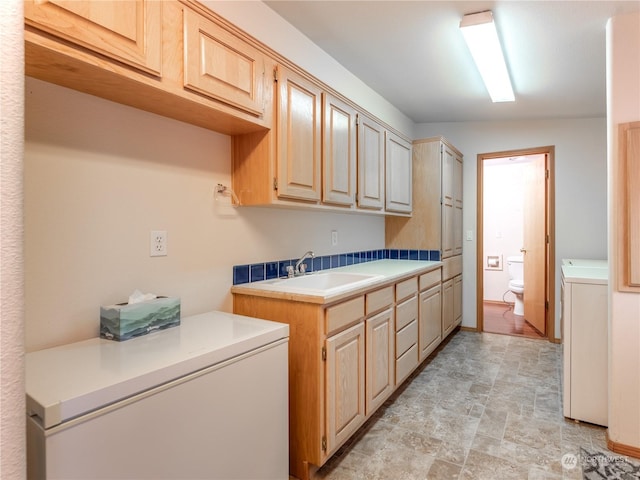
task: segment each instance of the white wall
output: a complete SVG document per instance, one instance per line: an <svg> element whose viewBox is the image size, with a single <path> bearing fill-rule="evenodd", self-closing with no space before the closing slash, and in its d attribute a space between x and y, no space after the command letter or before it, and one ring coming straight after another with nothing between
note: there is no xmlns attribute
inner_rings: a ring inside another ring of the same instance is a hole
<svg viewBox="0 0 640 480"><path fill-rule="evenodd" d="M25 179L26 257L26 351L96 336L98 330L100 305L123 301L135 289L182 297L183 316L211 309L231 310L232 265L296 257L311 248L319 255L384 248L384 220L377 216L260 208L232 208L226 204L213 202L213 188L218 182L230 186L230 138L219 134L31 79L27 79ZM410 120L261 2L202 2L213 10L347 96L395 128L409 135L414 127ZM148 257L149 230L167 230L169 255L163 259ZM330 247L330 230L339 230L339 247Z"/></svg>
<svg viewBox="0 0 640 480"><path fill-rule="evenodd" d="M24 368L23 284L22 173L23 141L23 80L24 74L23 4L22 0L13 0L0 2L0 88L0 333L0 478L16 480L26 478Z"/></svg>
<svg viewBox="0 0 640 480"><path fill-rule="evenodd" d="M614 281L610 281L609 332L609 421L608 437L611 441L634 448L638 451L640 445L640 294L618 292ZM640 13L616 16L607 24L607 71L608 141L609 171L614 173L618 163L617 126L622 123L640 120ZM618 237L618 216L616 199L622 186L618 185L614 175L610 175L609 212L609 225L610 279L617 279L617 262L619 253L616 248Z"/></svg>
<svg viewBox="0 0 640 480"><path fill-rule="evenodd" d="M25 202L26 342L27 351L97 336L99 324L99 306L124 301L134 289L181 297L184 316L213 309L231 311L232 265L298 257L311 248L319 255L384 248L384 218L377 216L264 208L232 208L225 202L213 202L215 184L230 185L230 137L36 80L27 77L26 89ZM149 230L168 230L168 257L149 257ZM330 230L339 230L339 246L331 247Z"/></svg>
<svg viewBox="0 0 640 480"><path fill-rule="evenodd" d="M477 160L477 154L555 145L556 241L556 288L555 337L560 338L560 260L565 257L592 258L607 258L606 121L604 117L583 119L564 119L509 122L472 122L425 124L416 125L415 138L421 138L442 135L450 141L464 154L463 181L464 208L463 217L463 229L473 231L473 240L463 242L463 326L476 327L476 262Z"/></svg>

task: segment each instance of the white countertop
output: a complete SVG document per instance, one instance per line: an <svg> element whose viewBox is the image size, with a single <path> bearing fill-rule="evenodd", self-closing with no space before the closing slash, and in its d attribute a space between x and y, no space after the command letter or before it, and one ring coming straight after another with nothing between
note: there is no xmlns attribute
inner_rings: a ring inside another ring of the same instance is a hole
<svg viewBox="0 0 640 480"><path fill-rule="evenodd" d="M585 267L591 267L608 268L608 260L592 259L577 259L571 258L569 259L562 259L562 265L574 266Z"/></svg>
<svg viewBox="0 0 640 480"><path fill-rule="evenodd" d="M564 260L563 259L562 272L563 281L573 283L606 284L608 283L609 270L605 260L595 264L596 261L592 261L584 263L577 263L581 261L576 260L577 265L564 264Z"/></svg>
<svg viewBox="0 0 640 480"><path fill-rule="evenodd" d="M276 298L309 303L322 304L332 303L374 288L401 280L408 277L424 273L442 266L442 262L435 261L400 260L385 259L324 270L316 273L331 272L345 272L372 275L377 277L365 282L359 282L351 288L341 288L339 292L326 294L319 291L312 291L306 292L296 289L285 291L281 288L273 288L271 280L236 285L231 288L232 293L237 294Z"/></svg>
<svg viewBox="0 0 640 480"><path fill-rule="evenodd" d="M45 429L204 368L215 365L289 336L289 326L284 324L221 312L208 313L182 318L181 325L120 342L98 338L25 354L27 413L41 418Z"/></svg>

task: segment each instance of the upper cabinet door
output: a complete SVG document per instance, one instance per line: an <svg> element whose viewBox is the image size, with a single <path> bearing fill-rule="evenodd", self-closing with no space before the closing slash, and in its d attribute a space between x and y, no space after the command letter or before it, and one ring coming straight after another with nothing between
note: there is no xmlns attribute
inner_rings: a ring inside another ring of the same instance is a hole
<svg viewBox="0 0 640 480"><path fill-rule="evenodd" d="M387 131L386 134L386 210L390 212L411 213L412 209L412 157L411 144L394 134Z"/></svg>
<svg viewBox="0 0 640 480"><path fill-rule="evenodd" d="M321 101L321 88L303 77L283 68L278 68L277 129L276 153L277 161L277 193L279 197L319 202L321 195L321 128L322 124Z"/></svg>
<svg viewBox="0 0 640 480"><path fill-rule="evenodd" d="M223 28L185 7L184 12L184 87L232 106L256 116L262 116L264 112L263 90L265 69L264 57L262 53Z"/></svg>
<svg viewBox="0 0 640 480"><path fill-rule="evenodd" d="M455 213L454 202L455 188L454 184L456 164L456 158L455 154L446 144L442 144L441 157L442 166L441 189L442 215L441 236L442 234L441 242L442 258L448 258L454 254L455 233Z"/></svg>
<svg viewBox="0 0 640 480"><path fill-rule="evenodd" d="M457 154L455 155L454 170L454 176L453 180L454 184L454 200L453 205L454 209L453 220L453 235L454 243L453 254L458 255L462 254L463 242L463 217L462 213L463 209L463 202L462 198L463 186L463 164L461 155Z"/></svg>
<svg viewBox="0 0 640 480"><path fill-rule="evenodd" d="M363 208L380 210L384 209L385 196L384 192L385 186L384 182L385 174L385 129L367 116L360 114L358 120L358 191L357 195L358 207Z"/></svg>
<svg viewBox="0 0 640 480"><path fill-rule="evenodd" d="M328 94L323 94L323 113L323 202L348 206L355 205L356 180L356 165L357 113L355 109L334 97Z"/></svg>
<svg viewBox="0 0 640 480"><path fill-rule="evenodd" d="M125 0L121 1L109 0L25 0L24 5L25 23L38 29L154 75L161 76L161 56L162 36L161 32L162 2L153 0Z"/></svg>

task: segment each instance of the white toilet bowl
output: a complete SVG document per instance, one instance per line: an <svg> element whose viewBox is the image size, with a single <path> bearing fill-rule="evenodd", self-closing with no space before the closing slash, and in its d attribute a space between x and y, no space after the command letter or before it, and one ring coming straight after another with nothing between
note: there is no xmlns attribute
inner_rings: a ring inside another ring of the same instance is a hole
<svg viewBox="0 0 640 480"><path fill-rule="evenodd" d="M524 316L524 306L523 297L524 293L523 264L523 256L513 256L507 258L508 267L510 280L508 284L508 288L515 295L514 314L520 316Z"/></svg>

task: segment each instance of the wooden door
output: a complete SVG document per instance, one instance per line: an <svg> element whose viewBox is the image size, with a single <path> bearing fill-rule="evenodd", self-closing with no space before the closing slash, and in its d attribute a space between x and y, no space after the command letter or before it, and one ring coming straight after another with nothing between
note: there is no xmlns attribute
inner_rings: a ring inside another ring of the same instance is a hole
<svg viewBox="0 0 640 480"><path fill-rule="evenodd" d="M321 196L321 91L320 87L299 75L280 67L278 71L277 134L277 174L276 187L278 197L312 201L319 201Z"/></svg>
<svg viewBox="0 0 640 480"><path fill-rule="evenodd" d="M419 361L422 362L436 347L440 343L442 331L442 318L441 285L439 284L419 294L419 323L418 327L419 333Z"/></svg>
<svg viewBox="0 0 640 480"><path fill-rule="evenodd" d="M366 115L358 114L357 154L358 160L358 174L357 201L360 208L383 210L385 203L384 185L385 171L385 129Z"/></svg>
<svg viewBox="0 0 640 480"><path fill-rule="evenodd" d="M355 203L356 181L356 169L357 113L355 109L334 97L325 93L323 97L323 198L323 202L352 207Z"/></svg>
<svg viewBox="0 0 640 480"><path fill-rule="evenodd" d="M376 410L392 392L394 388L395 342L395 333L393 309L391 308L373 317L366 320L366 416Z"/></svg>
<svg viewBox="0 0 640 480"><path fill-rule="evenodd" d="M546 234L546 155L539 155L532 158L532 161L526 164L525 172L523 210L523 224L524 290L524 317L534 327L544 335L546 331L546 265L547 251Z"/></svg>
<svg viewBox="0 0 640 480"><path fill-rule="evenodd" d="M25 0L24 5L25 23L36 28L121 62L157 76L161 75L161 62L162 34L161 30L162 12L162 2L151 0L122 1L68 0Z"/></svg>
<svg viewBox="0 0 640 480"><path fill-rule="evenodd" d="M412 209L412 145L396 135L387 131L386 134L386 191L386 210L392 212L407 213L411 213Z"/></svg>
<svg viewBox="0 0 640 480"><path fill-rule="evenodd" d="M232 106L250 114L260 117L264 112L263 92L264 74L264 58L262 53L223 28L185 7L184 12L184 87Z"/></svg>
<svg viewBox="0 0 640 480"><path fill-rule="evenodd" d="M327 453L331 452L349 437L365 421L365 334L364 321L326 340L326 388L327 430Z"/></svg>

